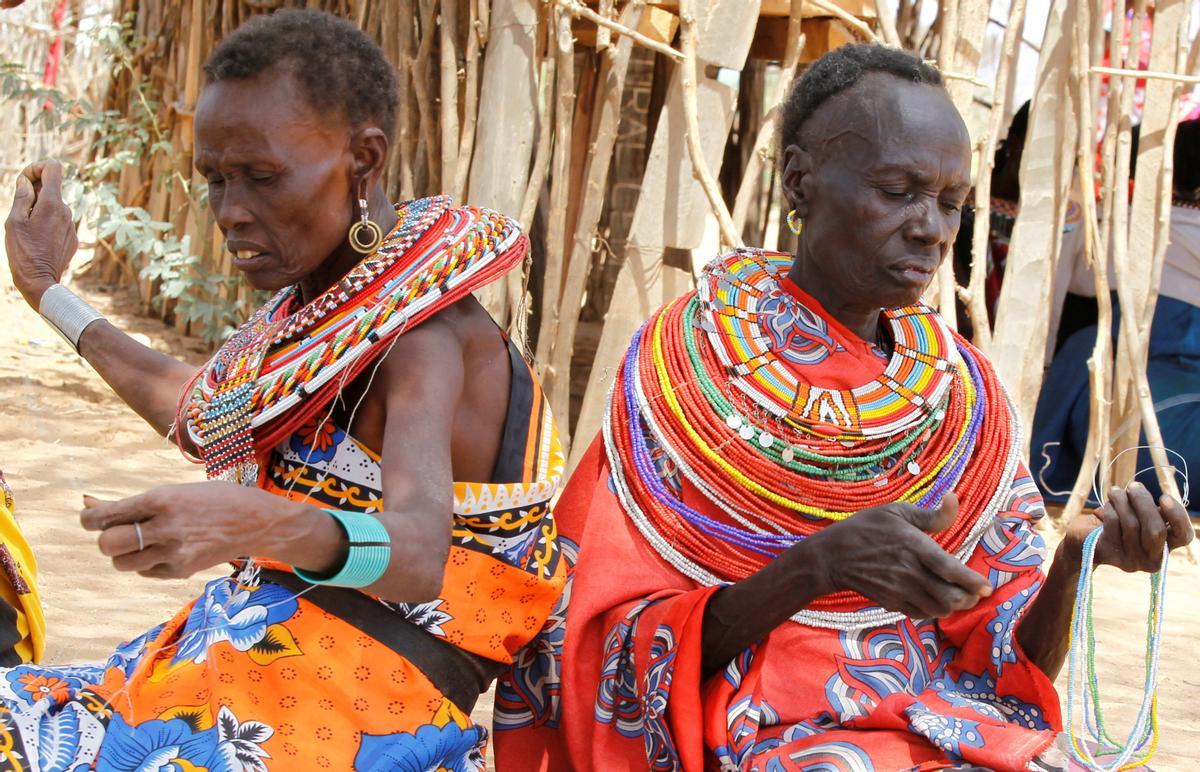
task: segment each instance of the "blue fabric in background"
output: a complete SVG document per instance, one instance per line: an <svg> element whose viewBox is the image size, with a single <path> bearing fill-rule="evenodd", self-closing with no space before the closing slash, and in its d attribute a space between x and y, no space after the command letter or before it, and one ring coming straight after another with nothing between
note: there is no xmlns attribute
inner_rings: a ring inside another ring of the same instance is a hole
<svg viewBox="0 0 1200 772"><path fill-rule="evenodd" d="M1066 502L1079 471L1086 446L1089 417L1089 388L1087 362L1094 345L1097 326L1089 326L1071 336L1058 352L1045 378L1033 425L1030 466L1047 502ZM1194 484L1200 487L1200 308L1172 298L1159 297L1152 324L1147 374L1165 445L1183 455ZM1138 470L1150 469L1137 476L1156 497L1161 493L1148 449L1138 450ZM1188 507L1193 516L1200 516L1200 493L1194 493ZM1168 454L1172 464L1181 469L1183 465L1177 456ZM1113 325L1115 346L1119 319ZM1091 506L1099 505L1092 496L1088 498ZM1114 317L1119 314L1114 298ZM1147 444L1143 433L1139 444Z"/></svg>

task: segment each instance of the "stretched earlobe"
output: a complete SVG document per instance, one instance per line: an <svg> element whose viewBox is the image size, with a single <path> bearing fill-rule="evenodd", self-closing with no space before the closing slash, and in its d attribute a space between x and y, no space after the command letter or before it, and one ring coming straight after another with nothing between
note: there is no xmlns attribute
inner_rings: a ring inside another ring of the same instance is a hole
<svg viewBox="0 0 1200 772"><path fill-rule="evenodd" d="M804 181L813 168L812 154L795 144L790 144L784 148L781 166L781 187L790 209L794 212L794 216L802 219L808 215L808 204Z"/></svg>

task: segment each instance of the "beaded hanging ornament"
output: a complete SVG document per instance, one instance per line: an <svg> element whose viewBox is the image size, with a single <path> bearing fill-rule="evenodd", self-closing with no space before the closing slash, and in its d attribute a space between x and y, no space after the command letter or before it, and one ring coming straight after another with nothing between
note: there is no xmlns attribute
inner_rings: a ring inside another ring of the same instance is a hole
<svg viewBox="0 0 1200 772"><path fill-rule="evenodd" d="M616 380L603 427L613 483L626 512L662 557L702 585L742 579L806 536L861 509L898 500L936 507L947 490L955 490L961 501L958 521L934 537L944 549L965 561L996 512L1018 467L1015 418L992 370L965 342L957 341L931 310L920 305L885 313L895 350L882 376L854 389L822 389L801 381L783 358L818 357L814 341L828 347L816 314L793 314L794 329L782 330L787 349L777 346L779 279L790 264L790 257L744 249L707 267L697 293L676 300L655 315L635 336ZM864 609L867 600L850 592L819 599L796 619L809 624L844 628L865 626L901 617L879 609ZM717 512L702 513L685 504L662 480L652 457L658 451L688 484L698 490Z"/></svg>
<svg viewBox="0 0 1200 772"><path fill-rule="evenodd" d="M284 288L231 337L184 392L178 419L202 454L208 477L228 479L247 485L256 485L259 471L257 460L325 406L398 335L523 262L528 244L515 222L489 209L451 208L449 197L440 196L412 201L396 207L398 222L376 251L363 258L343 279L306 305L300 304L298 287Z"/></svg>

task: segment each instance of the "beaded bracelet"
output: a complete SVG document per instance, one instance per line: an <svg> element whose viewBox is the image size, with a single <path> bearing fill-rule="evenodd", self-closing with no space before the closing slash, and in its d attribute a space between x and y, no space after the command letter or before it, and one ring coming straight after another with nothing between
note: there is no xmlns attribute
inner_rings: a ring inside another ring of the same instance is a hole
<svg viewBox="0 0 1200 772"><path fill-rule="evenodd" d="M310 583L353 588L362 588L373 584L379 580L387 570L391 557L391 545L390 534L380 521L369 514L328 509L324 510L335 519L345 532L349 541L349 547L346 558L339 570L331 576L321 576L294 568L295 575Z"/></svg>

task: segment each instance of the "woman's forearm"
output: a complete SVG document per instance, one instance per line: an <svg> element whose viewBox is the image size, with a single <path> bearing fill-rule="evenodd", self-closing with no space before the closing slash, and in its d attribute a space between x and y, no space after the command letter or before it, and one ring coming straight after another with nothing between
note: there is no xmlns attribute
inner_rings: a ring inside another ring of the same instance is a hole
<svg viewBox="0 0 1200 772"><path fill-rule="evenodd" d="M819 564L811 550L800 544L746 579L722 588L713 594L705 608L702 629L702 674L705 679L719 670L746 648L763 639L773 630L817 598L831 591L826 585L825 573Z"/></svg>
<svg viewBox="0 0 1200 772"><path fill-rule="evenodd" d="M1031 607L1018 625L1016 632L1017 642L1028 657L1051 681L1057 677L1067 657L1069 630L1080 569L1080 550L1064 542L1059 545L1043 586Z"/></svg>
<svg viewBox="0 0 1200 772"><path fill-rule="evenodd" d="M440 594L450 543L451 513L437 514L432 507L414 505L413 510L379 512L373 515L387 530L390 538L391 556L388 567L378 581L363 589L372 594L391 602L418 603L434 600ZM329 513L318 507L273 496L274 501L263 500L262 504L274 510L264 514L264 520L272 525L262 529L264 537L254 553L258 556L277 560L318 576L335 575L347 562L349 545L345 531Z"/></svg>
<svg viewBox="0 0 1200 772"><path fill-rule="evenodd" d="M118 396L161 435L165 436L174 422L180 394L187 383L197 372L196 368L140 343L107 321L97 321L86 328L79 341L80 353L109 385Z"/></svg>

